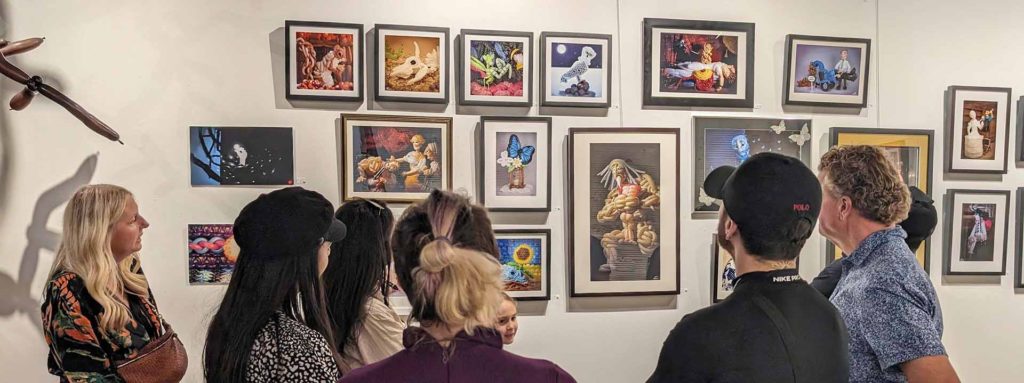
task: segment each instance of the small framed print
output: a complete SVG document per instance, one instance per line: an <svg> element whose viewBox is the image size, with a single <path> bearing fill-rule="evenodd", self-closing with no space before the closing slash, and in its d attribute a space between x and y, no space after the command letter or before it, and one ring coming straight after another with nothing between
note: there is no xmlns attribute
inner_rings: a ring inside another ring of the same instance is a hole
<svg viewBox="0 0 1024 383"><path fill-rule="evenodd" d="M447 104L449 100L448 78L449 68L449 28L377 24L375 28L375 53L376 79L374 80L375 100L382 101Z"/></svg>
<svg viewBox="0 0 1024 383"><path fill-rule="evenodd" d="M233 236L233 224L188 224L188 277L190 285L229 284L240 253L240 249Z"/></svg>
<svg viewBox="0 0 1024 383"><path fill-rule="evenodd" d="M1024 264L1021 263L1024 262L1024 186L1016 190L1016 201L1017 213L1016 218L1017 226L1016 231L1017 235L1016 246L1016 273L1015 288L1024 288Z"/></svg>
<svg viewBox="0 0 1024 383"><path fill-rule="evenodd" d="M541 74L540 78L541 106L556 107L586 107L607 108L611 106L612 76L612 51L612 35L550 32L542 32L540 39Z"/></svg>
<svg viewBox="0 0 1024 383"><path fill-rule="evenodd" d="M932 191L933 175L932 159L933 155L933 131L927 130L861 128L832 127L829 133L829 147L848 145L869 145L877 147L882 150L886 157L896 168L907 185L916 187L926 194L931 195ZM926 272L930 271L931 249L930 241L924 241L915 254L917 261ZM843 257L841 248L828 241L826 256L826 264Z"/></svg>
<svg viewBox="0 0 1024 383"><path fill-rule="evenodd" d="M285 57L286 71L286 99L363 102L363 69L363 26L359 24L301 21L286 20L286 43Z"/></svg>
<svg viewBox="0 0 1024 383"><path fill-rule="evenodd" d="M375 198L390 202L414 202L424 199L433 189L450 190L452 186L451 118L374 115L342 114L341 159L342 201L348 201L357 198Z"/></svg>
<svg viewBox="0 0 1024 383"><path fill-rule="evenodd" d="M811 129L812 121L808 119L705 117L697 116L693 120L694 142L693 195L691 201L693 207L692 218L718 218L719 202L706 194L703 189L703 183L706 175L716 168L722 166L738 166L750 156L763 152L773 152L797 158L810 168L811 161Z"/></svg>
<svg viewBox="0 0 1024 383"><path fill-rule="evenodd" d="M492 211L525 211L546 212L551 210L551 118L515 117L482 117L479 147L482 152L483 163L480 167L480 203Z"/></svg>
<svg viewBox="0 0 1024 383"><path fill-rule="evenodd" d="M189 128L190 144L190 177L192 186L279 186L292 185L294 181L294 152L292 127L225 127L193 126Z"/></svg>
<svg viewBox="0 0 1024 383"><path fill-rule="evenodd" d="M953 86L948 89L951 102L945 137L946 147L946 171L952 173L982 173L1003 174L1007 173L1007 158L1009 134L1009 117L1011 88L971 87Z"/></svg>
<svg viewBox="0 0 1024 383"><path fill-rule="evenodd" d="M947 195L944 275L1005 275L1009 218L1010 192L997 190L973 190L951 189Z"/></svg>
<svg viewBox="0 0 1024 383"><path fill-rule="evenodd" d="M643 105L752 108L754 96L754 45L755 25L750 23L644 18L643 83Z"/></svg>
<svg viewBox="0 0 1024 383"><path fill-rule="evenodd" d="M712 284L711 289L711 299L712 303L717 303L725 299L732 293L737 276L735 263L731 255L723 248L718 244L718 235L713 233L711 246L712 252L712 267L710 280Z"/></svg>
<svg viewBox="0 0 1024 383"><path fill-rule="evenodd" d="M550 229L495 229L495 235L499 252L498 256L502 271L502 276L505 292L517 300L550 300L550 274L551 256Z"/></svg>
<svg viewBox="0 0 1024 383"><path fill-rule="evenodd" d="M572 297L591 296L675 295L679 293L679 154L679 130L652 128L570 128L568 164L569 190L569 257L570 293Z"/></svg>
<svg viewBox="0 0 1024 383"><path fill-rule="evenodd" d="M532 105L533 84L532 79L534 57L533 32L519 32L463 29L457 41L459 57L458 69L459 101L460 105L527 107Z"/></svg>
<svg viewBox="0 0 1024 383"><path fill-rule="evenodd" d="M786 61L784 77L785 87L783 97L785 105L844 107L865 108L867 103L871 43L871 39L797 35L786 35Z"/></svg>

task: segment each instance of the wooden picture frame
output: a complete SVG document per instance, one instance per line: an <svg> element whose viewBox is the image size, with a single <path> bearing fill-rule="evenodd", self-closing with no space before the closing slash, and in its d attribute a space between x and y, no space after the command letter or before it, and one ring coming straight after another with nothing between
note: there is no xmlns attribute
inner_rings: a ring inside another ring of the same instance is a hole
<svg viewBox="0 0 1024 383"><path fill-rule="evenodd" d="M502 212L514 211L523 212L547 212L551 211L552 129L552 119L548 117L495 117L485 116L480 118L480 131L478 145L482 162L478 169L479 191L479 203L491 211ZM509 170L503 172L499 170L503 166ZM498 182L503 174L505 182ZM517 153L509 153L510 149Z"/></svg>
<svg viewBox="0 0 1024 383"><path fill-rule="evenodd" d="M659 128L569 128L568 176L569 182L568 230L570 293L572 297L661 295L676 295L680 292L679 227L679 130ZM622 222L621 218L632 209L645 211L641 221ZM635 197L639 203L630 208L624 208L618 202Z"/></svg>
<svg viewBox="0 0 1024 383"><path fill-rule="evenodd" d="M357 198L377 198L387 202L410 203L422 200L434 189L452 190L452 117L427 117L391 115L341 114L340 167L342 200L347 201ZM417 169L414 175L402 175Z"/></svg>

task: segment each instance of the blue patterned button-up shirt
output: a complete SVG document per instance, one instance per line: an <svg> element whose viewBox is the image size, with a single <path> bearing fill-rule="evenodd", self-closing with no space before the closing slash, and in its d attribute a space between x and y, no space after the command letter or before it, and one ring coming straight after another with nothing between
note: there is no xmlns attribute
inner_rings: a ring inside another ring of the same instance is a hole
<svg viewBox="0 0 1024 383"><path fill-rule="evenodd" d="M913 253L905 243L906 232L898 226L876 232L868 236L853 253L843 259L843 276L830 299L840 312L849 331L850 363L850 382L907 382L898 365L904 362L927 356L946 354L941 341L943 327L941 311L935 290L927 275L917 262Z"/></svg>

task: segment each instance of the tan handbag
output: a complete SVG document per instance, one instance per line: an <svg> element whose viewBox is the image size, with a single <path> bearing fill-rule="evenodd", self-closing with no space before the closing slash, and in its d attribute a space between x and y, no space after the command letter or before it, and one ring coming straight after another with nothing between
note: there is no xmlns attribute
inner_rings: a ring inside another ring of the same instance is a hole
<svg viewBox="0 0 1024 383"><path fill-rule="evenodd" d="M188 363L187 355L183 345L168 323L163 322L165 330L164 334L145 345L137 354L135 358L116 362L115 367L117 374L128 383L176 383L181 381L186 371Z"/></svg>

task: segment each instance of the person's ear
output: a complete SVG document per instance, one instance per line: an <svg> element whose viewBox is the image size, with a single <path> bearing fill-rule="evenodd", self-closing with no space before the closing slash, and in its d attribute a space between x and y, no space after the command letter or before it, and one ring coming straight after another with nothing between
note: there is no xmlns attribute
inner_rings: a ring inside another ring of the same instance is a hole
<svg viewBox="0 0 1024 383"><path fill-rule="evenodd" d="M852 200L848 196L844 196L840 198L839 205L840 213L840 219L845 221L853 212Z"/></svg>
<svg viewBox="0 0 1024 383"><path fill-rule="evenodd" d="M726 217L724 223L725 239L730 240L738 232L738 227L734 221L730 217Z"/></svg>

